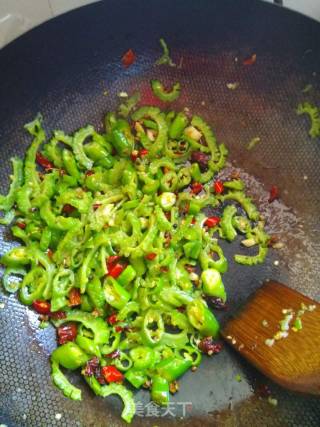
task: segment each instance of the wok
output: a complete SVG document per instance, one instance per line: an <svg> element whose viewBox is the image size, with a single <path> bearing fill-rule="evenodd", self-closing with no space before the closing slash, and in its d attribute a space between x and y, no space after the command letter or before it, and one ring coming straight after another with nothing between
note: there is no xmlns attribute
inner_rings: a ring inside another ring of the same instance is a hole
<svg viewBox="0 0 320 427"><path fill-rule="evenodd" d="M214 125L218 140L225 143L230 150L228 170L239 169L248 186L248 190L267 219L269 233L278 235L286 247L280 251L272 251L264 265L248 268L231 263L225 281L229 297L229 311L220 317L228 316L267 278L283 281L311 297L319 299L320 213L320 141L308 139L308 120L295 114L296 105L302 101L316 102L319 98L320 38L320 24L288 10L253 0L161 0L107 0L69 13L40 26L12 43L0 52L0 128L1 192L6 190L10 169L9 157L24 154L29 140L21 126L42 111L47 129L61 128L70 132L89 122L101 129L104 112L117 106L117 92L141 90L144 102L151 101L148 80L156 77L169 84L179 79L183 88L182 95L174 105L177 110L187 106L192 112L197 112ZM319 399L290 393L270 383L227 348L213 359L206 359L196 373L188 373L180 382L180 392L171 399L174 403L172 413L152 418L147 393L142 391L136 394L139 413L133 422L133 426L319 426L320 404ZM73 402L63 397L51 383L48 356L55 346L54 329L37 330L37 315L19 304L13 296L1 295L5 307L0 313L0 361L0 422L12 427L33 426L121 426L120 403L116 398L101 399L94 396L77 374L70 378L84 390L82 403ZM161 53L158 41L163 36L171 47L172 57L179 67L153 66ZM258 398L255 391L262 384L269 384L272 394L279 402L274 408L264 399ZM137 55L137 62L126 70L121 66L121 57L130 47ZM1 227L0 253L4 253L14 244L7 231ZM275 184L281 189L281 200L268 205L268 189ZM253 150L247 151L246 146L253 137L260 137L261 141ZM257 54L256 64L243 66L243 58ZM224 247L229 259L237 249L238 242ZM240 82L237 90L228 90L227 83ZM313 89L307 93L301 90L311 84ZM243 378L241 382L234 380L237 373Z"/></svg>

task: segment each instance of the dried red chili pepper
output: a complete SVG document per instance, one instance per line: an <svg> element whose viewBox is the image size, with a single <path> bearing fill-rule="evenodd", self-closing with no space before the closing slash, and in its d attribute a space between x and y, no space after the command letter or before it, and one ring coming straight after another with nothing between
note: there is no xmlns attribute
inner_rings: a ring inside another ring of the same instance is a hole
<svg viewBox="0 0 320 427"><path fill-rule="evenodd" d="M130 49L123 55L122 59L122 63L125 68L127 68L132 65L135 61L136 60L136 56L132 49Z"/></svg>
<svg viewBox="0 0 320 427"><path fill-rule="evenodd" d="M112 255L114 256L109 256L107 260L107 267L108 271L110 270L120 261L121 257L117 255Z"/></svg>
<svg viewBox="0 0 320 427"><path fill-rule="evenodd" d="M85 175L87 176L91 176L95 173L94 172L93 170L90 170L86 171Z"/></svg>
<svg viewBox="0 0 320 427"><path fill-rule="evenodd" d="M157 255L156 253L149 253L144 257L148 260L152 260L151 261L155 259Z"/></svg>
<svg viewBox="0 0 320 427"><path fill-rule="evenodd" d="M123 374L114 366L110 365L111 366L106 366L101 369L101 372L103 376L108 383L117 382L122 382L124 378Z"/></svg>
<svg viewBox="0 0 320 427"><path fill-rule="evenodd" d="M252 54L251 56L244 59L243 64L249 66L247 65L252 65L256 62L257 58L257 55L256 54Z"/></svg>
<svg viewBox="0 0 320 427"><path fill-rule="evenodd" d="M103 206L99 203L95 203L94 205L93 203L93 209L96 210L101 206Z"/></svg>
<svg viewBox="0 0 320 427"><path fill-rule="evenodd" d="M99 383L99 384L103 385L106 384L105 380L101 372L101 367L99 361L100 360L96 357L95 357L90 360L87 363L84 371L85 375L90 376L95 376L95 377Z"/></svg>
<svg viewBox="0 0 320 427"><path fill-rule="evenodd" d="M39 300L35 300L32 304L33 307L37 313L42 314L49 314L51 311L51 304L47 301Z"/></svg>
<svg viewBox="0 0 320 427"><path fill-rule="evenodd" d="M77 335L77 327L76 323L70 323L72 322L69 323L61 326L57 328L58 342L60 345L65 344L65 343L70 341L74 341Z"/></svg>
<svg viewBox="0 0 320 427"><path fill-rule="evenodd" d="M120 326L115 326L115 330L118 334L119 333L123 332L124 328Z"/></svg>
<svg viewBox="0 0 320 427"><path fill-rule="evenodd" d="M107 322L111 325L113 325L117 323L118 321L116 314L115 313L111 315L107 318Z"/></svg>
<svg viewBox="0 0 320 427"><path fill-rule="evenodd" d="M191 162L194 163L198 163L199 166L202 172L206 170L208 166L209 156L199 151L195 151L191 153Z"/></svg>
<svg viewBox="0 0 320 427"><path fill-rule="evenodd" d="M208 227L208 228L212 228L219 224L220 220L220 217L214 216L212 217L210 217L205 220L204 225Z"/></svg>
<svg viewBox="0 0 320 427"><path fill-rule="evenodd" d="M203 185L201 183L195 182L191 185L191 190L193 194L197 194L201 192L203 189Z"/></svg>
<svg viewBox="0 0 320 427"><path fill-rule="evenodd" d="M81 297L80 290L77 288L72 288L69 293L69 302L68 304L70 307L77 306L81 304Z"/></svg>
<svg viewBox="0 0 320 427"><path fill-rule="evenodd" d="M36 155L36 159L37 163L45 169L53 169L54 167L53 163L51 162L39 152L37 152Z"/></svg>
<svg viewBox="0 0 320 427"><path fill-rule="evenodd" d="M214 190L216 194L221 194L224 190L224 186L222 181L220 180L218 180L214 182Z"/></svg>
<svg viewBox="0 0 320 427"><path fill-rule="evenodd" d="M73 206L69 204L65 204L62 209L62 212L66 214L70 214L74 212L75 211L75 207L73 207Z"/></svg>
<svg viewBox="0 0 320 427"><path fill-rule="evenodd" d="M96 375L97 371L99 368L99 361L98 357L94 357L87 362L85 367L84 374L87 376L92 376Z"/></svg>
<svg viewBox="0 0 320 427"><path fill-rule="evenodd" d="M114 278L115 279L122 273L125 268L125 266L121 264L117 263L117 264L113 266L110 270L108 268L108 275Z"/></svg>
<svg viewBox="0 0 320 427"><path fill-rule="evenodd" d="M205 337L199 342L198 347L202 352L211 356L211 355L219 353L222 349L222 347L223 347L221 343L215 343L212 338L213 337Z"/></svg>
<svg viewBox="0 0 320 427"><path fill-rule="evenodd" d="M140 157L144 157L144 156L148 155L149 151L146 149L142 149L139 151L139 155Z"/></svg>
<svg viewBox="0 0 320 427"><path fill-rule="evenodd" d="M113 351L113 352L106 355L104 356L112 359L114 359L119 358L120 356L120 350L117 350Z"/></svg>
<svg viewBox="0 0 320 427"><path fill-rule="evenodd" d="M50 314L50 318L52 318L54 320L58 320L65 319L67 316L66 312L65 312L61 310L60 311L52 312Z"/></svg>
<svg viewBox="0 0 320 427"><path fill-rule="evenodd" d="M17 222L16 224L20 229L24 230L26 228L26 224L23 222Z"/></svg>
<svg viewBox="0 0 320 427"><path fill-rule="evenodd" d="M99 366L96 372L95 376L100 385L105 385L106 383L106 382L101 372L101 367Z"/></svg>
<svg viewBox="0 0 320 427"><path fill-rule="evenodd" d="M271 203L275 200L279 198L280 196L279 188L275 185L273 185L270 190L269 195L269 197L268 202Z"/></svg>

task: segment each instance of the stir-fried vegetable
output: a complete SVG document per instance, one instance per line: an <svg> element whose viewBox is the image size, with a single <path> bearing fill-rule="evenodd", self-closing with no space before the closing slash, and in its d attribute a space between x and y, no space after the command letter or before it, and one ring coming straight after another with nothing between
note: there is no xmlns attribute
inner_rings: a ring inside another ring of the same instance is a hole
<svg viewBox="0 0 320 427"><path fill-rule="evenodd" d="M309 134L311 138L315 138L320 137L320 116L319 109L318 107L307 102L304 103L300 104L299 103L297 110L297 114L300 115L306 114L309 116L311 124L309 132Z"/></svg>
<svg viewBox="0 0 320 427"><path fill-rule="evenodd" d="M172 102L178 98L180 94L180 83L178 83L174 84L171 91L166 91L162 83L158 80L152 80L151 82L151 86L154 94L161 100L165 102Z"/></svg>
<svg viewBox="0 0 320 427"><path fill-rule="evenodd" d="M79 369L87 382L97 396L119 395L124 401L123 418L129 423L136 412L132 394L125 386L126 381L136 388L151 383L151 398L160 405L168 405L170 390L176 390L175 381L189 369L200 364L202 354L212 355L221 351L221 345L214 341L218 336L219 324L205 299L215 301L215 308L224 305L227 298L222 276L227 269L228 263L218 242L218 237L232 242L239 234L245 234L246 240L259 247L258 256L235 255L235 261L249 265L264 261L267 251L268 238L259 219L259 213L252 201L244 192L244 184L241 180L223 181L214 177L225 165L227 149L216 141L213 131L201 117L195 116L190 119L183 113L166 113L155 107L144 106L133 112L139 96L135 95L122 105L118 114L108 113L105 118L105 132L100 134L90 125L69 136L58 130L48 142L39 116L25 128L34 137L24 160L13 159L13 174L8 196L0 196L0 210L13 222L12 233L23 243L2 256L1 262L6 268L2 283L8 292L17 292L20 300L51 320L57 330L58 346L51 356L53 381L67 397L77 400L81 399L81 391L70 384L60 367L72 370ZM172 93L165 93L161 84L154 80L153 89L167 101L175 99L181 87L175 85ZM206 216L202 210L208 206L217 207L227 203L219 216ZM193 271L196 264L202 269L200 276Z"/></svg>
<svg viewBox="0 0 320 427"><path fill-rule="evenodd" d="M174 67L177 65L171 60L169 49L166 42L163 38L160 38L159 42L163 50L163 53L160 58L156 61L156 65L168 65Z"/></svg>

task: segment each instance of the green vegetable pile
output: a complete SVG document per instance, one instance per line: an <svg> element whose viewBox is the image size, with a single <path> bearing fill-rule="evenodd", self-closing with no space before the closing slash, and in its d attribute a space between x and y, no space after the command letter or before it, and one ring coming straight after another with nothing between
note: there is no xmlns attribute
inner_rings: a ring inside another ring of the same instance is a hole
<svg viewBox="0 0 320 427"><path fill-rule="evenodd" d="M218 144L212 130L202 118L195 115L190 120L184 112L165 112L153 106L136 107L139 96L120 106L119 112L106 114L104 133L99 133L91 126L87 126L70 135L56 130L48 141L40 116L24 127L33 138L24 160L14 158L12 180L8 195L0 197L1 223L11 225L12 235L22 243L1 257L1 262L6 268L3 278L4 287L9 292L16 292L22 303L34 307L44 321L50 320L56 327L60 344L51 356L53 381L65 395L75 400L81 400L81 391L70 383L60 368L79 369L92 390L99 396L118 394L124 401L123 419L130 422L135 412L133 396L127 385L137 388L150 386L152 399L159 405L168 405L172 384L188 370L201 364L202 353L211 354L202 341L218 338L219 324L206 301L214 300L224 305L227 297L221 276L229 267L219 243L219 238L232 241L240 234L245 235L244 246L258 245L257 255L235 255L235 262L252 265L265 261L268 239L256 208L244 190L244 184L239 178L223 182L215 180L215 175L225 166L227 150L223 144ZM209 206L222 210L219 217L207 217L203 209ZM163 86L154 80L153 85L157 92L164 92ZM208 160L206 166L196 161L197 155ZM181 86L175 85L173 100Z"/></svg>

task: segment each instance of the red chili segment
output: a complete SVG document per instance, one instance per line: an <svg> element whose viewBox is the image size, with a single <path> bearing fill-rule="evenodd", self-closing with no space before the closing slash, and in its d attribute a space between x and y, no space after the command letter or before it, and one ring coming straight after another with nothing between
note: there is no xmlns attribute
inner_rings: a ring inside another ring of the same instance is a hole
<svg viewBox="0 0 320 427"><path fill-rule="evenodd" d="M252 65L256 62L257 58L257 55L256 54L252 54L251 56L244 59L243 64L249 66L247 65Z"/></svg>
<svg viewBox="0 0 320 427"><path fill-rule="evenodd" d="M50 313L50 317L55 320L59 320L64 319L67 317L66 312L65 312L61 310L60 311L52 312Z"/></svg>
<svg viewBox="0 0 320 427"><path fill-rule="evenodd" d="M220 217L212 216L214 217L210 217L205 220L204 225L210 228L212 228L219 224L220 220Z"/></svg>
<svg viewBox="0 0 320 427"><path fill-rule="evenodd" d="M122 59L122 63L125 68L127 68L132 65L135 61L136 60L136 56L132 49L130 49L123 55Z"/></svg>
<svg viewBox="0 0 320 427"><path fill-rule="evenodd" d="M70 341L74 341L77 335L77 327L76 323L68 323L57 328L58 342L60 345L65 344L65 343Z"/></svg>
<svg viewBox="0 0 320 427"><path fill-rule="evenodd" d="M108 257L107 262L107 268L109 272L119 261L120 261L121 257L117 255L112 256Z"/></svg>
<svg viewBox="0 0 320 427"><path fill-rule="evenodd" d="M275 200L279 198L280 196L279 188L275 185L273 185L270 190L268 202L271 203Z"/></svg>
<svg viewBox="0 0 320 427"><path fill-rule="evenodd" d="M36 159L37 163L45 169L53 169L54 167L53 163L51 162L39 152L37 152L36 155Z"/></svg>
<svg viewBox="0 0 320 427"><path fill-rule="evenodd" d="M125 266L121 264L117 263L114 267L112 267L110 271L108 268L108 275L116 279L122 272L125 268Z"/></svg>
<svg viewBox="0 0 320 427"><path fill-rule="evenodd" d="M117 382L122 382L124 378L123 374L115 367L111 365L110 366L106 366L101 369L101 372L105 379L108 383Z"/></svg>
<svg viewBox="0 0 320 427"><path fill-rule="evenodd" d="M224 190L224 186L222 181L220 180L218 180L214 182L214 190L216 194L221 194Z"/></svg>
<svg viewBox="0 0 320 427"><path fill-rule="evenodd" d="M115 313L111 315L107 318L107 322L111 325L113 325L117 323L118 321L116 314Z"/></svg>
<svg viewBox="0 0 320 427"><path fill-rule="evenodd" d="M37 313L46 315L50 313L51 309L51 305L49 302L40 300L35 300L32 304L33 307Z"/></svg>
<svg viewBox="0 0 320 427"><path fill-rule="evenodd" d="M148 152L149 153L147 149L141 149L139 152L139 156L142 157L146 156L147 154L148 156Z"/></svg>
<svg viewBox="0 0 320 427"><path fill-rule="evenodd" d="M24 230L26 228L26 224L23 222L17 222L16 224L20 229Z"/></svg>
<svg viewBox="0 0 320 427"><path fill-rule="evenodd" d="M66 214L70 214L74 212L75 211L75 207L73 207L73 206L69 204L65 204L62 209L62 212Z"/></svg>
<svg viewBox="0 0 320 427"><path fill-rule="evenodd" d="M157 255L156 253L150 253L145 256L146 259L151 261L155 259Z"/></svg>
<svg viewBox="0 0 320 427"><path fill-rule="evenodd" d="M191 185L191 190L193 194L197 194L201 192L203 189L203 185L201 183L195 182Z"/></svg>

